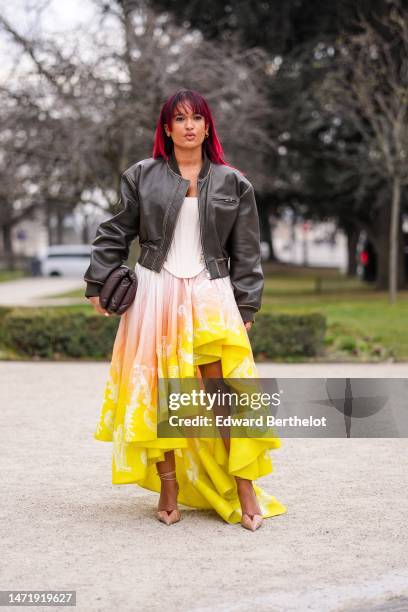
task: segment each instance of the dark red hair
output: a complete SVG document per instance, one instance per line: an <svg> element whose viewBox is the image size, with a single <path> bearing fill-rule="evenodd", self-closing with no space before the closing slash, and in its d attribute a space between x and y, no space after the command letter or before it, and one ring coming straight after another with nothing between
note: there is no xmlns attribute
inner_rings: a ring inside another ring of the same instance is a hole
<svg viewBox="0 0 408 612"><path fill-rule="evenodd" d="M223 152L221 144L217 136L212 114L208 104L203 96L195 90L185 89L181 89L167 99L163 104L157 124L156 128L153 152L153 158L163 157L166 161L174 147L172 139L168 137L164 129L164 123L171 127L174 110L180 107L190 106L193 112L202 115L208 128L208 137L203 141L202 145L210 161L217 164L229 165L223 158Z"/></svg>

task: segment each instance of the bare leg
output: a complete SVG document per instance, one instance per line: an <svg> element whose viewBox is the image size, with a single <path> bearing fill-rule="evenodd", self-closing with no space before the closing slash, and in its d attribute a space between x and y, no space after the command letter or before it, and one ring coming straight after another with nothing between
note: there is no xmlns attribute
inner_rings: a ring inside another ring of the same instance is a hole
<svg viewBox="0 0 408 612"><path fill-rule="evenodd" d="M204 381L206 393L216 393L218 390L223 391L227 391L230 389L223 383L221 360L199 366L203 379L215 379L213 380L208 380ZM220 432L228 454L230 449L230 427L221 427ZM229 412L228 406L220 405L215 401L213 408L214 416L227 416Z"/></svg>
<svg viewBox="0 0 408 612"><path fill-rule="evenodd" d="M177 480L163 480L161 482L161 490L158 508L169 511L177 507ZM171 471L175 470L175 460L174 451L167 451L165 454L165 461L156 462L157 470L161 475Z"/></svg>
<svg viewBox="0 0 408 612"><path fill-rule="evenodd" d="M240 501L242 512L250 515L261 514L261 512L251 480L235 477L237 485L237 491ZM221 361L219 360L214 362L199 366L203 378L223 379ZM230 450L230 433L229 428L224 427L221 432L222 438L228 454ZM223 405L219 407L215 401L214 408L214 413L224 415L227 408ZM211 385L222 389L223 381L219 379L219 383L216 381L208 381ZM209 392L215 392L215 389L205 389Z"/></svg>

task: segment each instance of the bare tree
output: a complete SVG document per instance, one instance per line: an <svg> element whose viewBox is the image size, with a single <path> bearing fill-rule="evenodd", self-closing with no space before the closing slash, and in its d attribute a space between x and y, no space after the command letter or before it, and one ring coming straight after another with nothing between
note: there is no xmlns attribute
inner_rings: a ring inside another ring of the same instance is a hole
<svg viewBox="0 0 408 612"><path fill-rule="evenodd" d="M361 145L368 150L366 172L383 178L389 186L390 195L389 246L389 267L388 282L390 304L397 300L399 236L401 191L408 182L407 152L408 148L408 14L396 0L389 13L371 23L360 17L358 34L341 36L337 44L338 53L336 69L327 74L321 89L323 103L328 109L339 113L355 126L361 138Z"/></svg>
<svg viewBox="0 0 408 612"><path fill-rule="evenodd" d="M271 107L268 97L270 56L260 48L243 49L238 36L231 36L227 42L206 41L198 30L177 26L169 13L157 13L148 0L142 2L134 0L93 0L103 16L114 16L119 22L124 33L125 46L122 58L129 76L130 106L134 109L139 133L149 137L149 143L153 142L154 131L159 109L165 98L179 88L185 87L198 90L209 100L214 112L219 133L228 161L250 174L257 188L261 190L271 186L270 157L278 146L275 140L268 137L266 126L276 119L276 110Z"/></svg>
<svg viewBox="0 0 408 612"><path fill-rule="evenodd" d="M243 51L237 39L217 45L204 40L200 32L177 26L168 13L156 13L147 2L127 2L116 0L95 0L96 18L93 22L94 31L87 33L87 52L82 55L79 34L77 45L73 33L61 39L36 33L24 34L0 13L0 28L18 49L21 56L27 60L2 89L4 96L17 103L13 117L26 143L31 142L32 146L17 149L11 138L8 142L8 151L18 165L32 168L30 184L21 196L29 203L34 201L31 190L35 188L37 204L42 200L48 211L54 210L59 219L78 205L89 203L114 210L121 171L137 160L151 155L157 118L161 105L167 96L182 87L198 89L208 98L214 111L218 130L225 149L227 161L248 173L259 190L271 181L269 165L270 153L275 147L274 141L266 137L265 125L273 119L274 114L268 102L265 79L268 57L258 48ZM10 188L7 198L10 208L19 206L14 193ZM4 123L3 138L11 119L11 113ZM27 101L27 112L23 111L22 101Z"/></svg>

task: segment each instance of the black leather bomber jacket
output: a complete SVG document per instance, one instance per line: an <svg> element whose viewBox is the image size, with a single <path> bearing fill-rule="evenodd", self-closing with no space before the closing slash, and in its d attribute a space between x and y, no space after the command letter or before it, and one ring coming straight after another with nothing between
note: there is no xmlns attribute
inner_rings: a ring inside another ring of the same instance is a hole
<svg viewBox="0 0 408 612"><path fill-rule="evenodd" d="M178 214L191 182L182 176L173 151L168 160L149 158L137 162L124 171L121 177L120 189L122 209L119 213L100 224L93 241L89 266L84 276L87 285L85 294L87 298L98 295L109 273L127 260L131 241L139 236L141 250L138 263L157 272L161 270L171 243ZM201 240L208 278L213 279L230 275L236 302L244 322L255 320L254 315L260 308L264 283L264 277L261 265L259 221L253 186L238 170L225 165L212 163L203 150L203 164L198 177L197 188Z"/></svg>

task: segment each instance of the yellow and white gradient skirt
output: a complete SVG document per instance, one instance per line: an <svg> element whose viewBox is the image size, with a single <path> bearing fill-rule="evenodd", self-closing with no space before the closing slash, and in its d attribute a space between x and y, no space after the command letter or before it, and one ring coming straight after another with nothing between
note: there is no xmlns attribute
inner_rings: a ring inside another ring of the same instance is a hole
<svg viewBox="0 0 408 612"><path fill-rule="evenodd" d="M158 273L137 263L134 269L139 282L134 302L121 317L113 348L112 357L99 420L94 436L97 440L113 442L112 465L112 485L135 484L150 490L160 492L160 480L156 472L155 462L164 460L165 451L174 450L179 488L178 500L180 504L201 509L214 509L227 523L238 523L242 517L234 476L255 480L272 472L271 449L280 448L280 438L231 438L229 455L221 437L203 438L161 438L157 436L158 379L201 377L197 366L221 360L223 379L259 378L247 332L235 301L230 277L209 279L204 270L192 278L178 278L164 268ZM254 488L264 518L286 513L286 507L254 482Z"/></svg>

